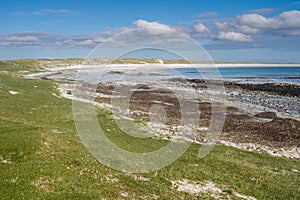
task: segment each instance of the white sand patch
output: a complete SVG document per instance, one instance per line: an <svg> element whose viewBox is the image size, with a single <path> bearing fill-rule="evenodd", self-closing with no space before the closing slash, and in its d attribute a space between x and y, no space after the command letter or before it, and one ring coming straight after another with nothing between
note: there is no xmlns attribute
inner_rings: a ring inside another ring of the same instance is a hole
<svg viewBox="0 0 300 200"><path fill-rule="evenodd" d="M245 195L235 192L234 191L234 196L238 197L242 199L249 200L258 200L256 198L249 196Z"/></svg>
<svg viewBox="0 0 300 200"><path fill-rule="evenodd" d="M200 127L196 130L203 131L207 131L208 129L208 127Z"/></svg>
<svg viewBox="0 0 300 200"><path fill-rule="evenodd" d="M105 176L105 177L108 182L114 183L119 182L119 179L118 179L114 177L112 176L114 175L109 175Z"/></svg>
<svg viewBox="0 0 300 200"><path fill-rule="evenodd" d="M146 181L150 181L151 179L146 177L135 175L137 174L127 173L127 175L135 179L136 180L146 182Z"/></svg>
<svg viewBox="0 0 300 200"><path fill-rule="evenodd" d="M297 169L293 169L290 171L297 173L299 171Z"/></svg>
<svg viewBox="0 0 300 200"><path fill-rule="evenodd" d="M300 148L298 147L285 147L279 148L267 146L251 143L235 143L230 141L220 140L217 142L226 146L230 146L236 148L249 151L254 151L260 153L266 153L275 157L285 157L297 159L300 159Z"/></svg>
<svg viewBox="0 0 300 200"><path fill-rule="evenodd" d="M52 93L52 95L58 98L60 98L62 97L54 93Z"/></svg>
<svg viewBox="0 0 300 200"><path fill-rule="evenodd" d="M197 196L202 193L203 194L207 194L211 196L212 198L217 199L233 199L227 193L223 192L223 189L214 183L210 181L206 181L202 183L197 183L193 181L185 179L177 181L171 181L173 189L177 189L179 191L189 193L194 195ZM248 200L256 200L256 198L242 194L239 193L234 191L233 196L243 199ZM226 188L228 188L227 185Z"/></svg>
<svg viewBox="0 0 300 200"><path fill-rule="evenodd" d="M121 196L126 197L128 197L128 193L126 192L121 192Z"/></svg>
<svg viewBox="0 0 300 200"><path fill-rule="evenodd" d="M16 91L9 91L10 94L15 95L19 93Z"/></svg>
<svg viewBox="0 0 300 200"><path fill-rule="evenodd" d="M223 191L212 182L210 182L208 181L202 184L199 184L186 179L182 179L184 180L175 181L171 181L172 183L172 187L178 190L179 191L185 192L193 194L206 193L210 193L216 197L221 194L223 194Z"/></svg>

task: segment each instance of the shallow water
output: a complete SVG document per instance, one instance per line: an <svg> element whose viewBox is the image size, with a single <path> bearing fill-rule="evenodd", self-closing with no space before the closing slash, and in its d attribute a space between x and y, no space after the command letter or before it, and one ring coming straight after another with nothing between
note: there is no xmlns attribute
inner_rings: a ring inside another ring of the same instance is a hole
<svg viewBox="0 0 300 200"><path fill-rule="evenodd" d="M277 66L279 67L223 67L214 69L212 68L180 68L176 69L177 72L187 78L195 79L202 78L221 79L230 81L251 82L261 83L270 82L291 83L300 85L300 67L283 67ZM164 69L163 72L172 74L172 70Z"/></svg>

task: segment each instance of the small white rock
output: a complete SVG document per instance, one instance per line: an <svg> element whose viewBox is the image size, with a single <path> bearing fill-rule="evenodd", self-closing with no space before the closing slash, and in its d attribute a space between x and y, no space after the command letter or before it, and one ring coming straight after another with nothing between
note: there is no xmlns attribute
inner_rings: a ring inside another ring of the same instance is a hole
<svg viewBox="0 0 300 200"><path fill-rule="evenodd" d="M122 191L121 196L126 197L128 197L128 193L127 192L123 192Z"/></svg>
<svg viewBox="0 0 300 200"><path fill-rule="evenodd" d="M10 94L15 95L19 93L16 91L9 91Z"/></svg>

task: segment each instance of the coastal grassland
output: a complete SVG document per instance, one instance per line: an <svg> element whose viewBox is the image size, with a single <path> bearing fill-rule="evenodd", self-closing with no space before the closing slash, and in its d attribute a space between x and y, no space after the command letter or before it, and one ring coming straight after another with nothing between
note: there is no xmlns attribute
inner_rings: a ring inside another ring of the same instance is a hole
<svg viewBox="0 0 300 200"><path fill-rule="evenodd" d="M32 72L43 71L47 68L56 67L66 66L82 64L81 63L85 60L81 58L66 58L64 59L57 59L47 60L48 59L43 60L27 59L14 60L0 61L0 69L1 71L14 72L14 73L22 71L28 71Z"/></svg>
<svg viewBox="0 0 300 200"><path fill-rule="evenodd" d="M197 157L200 144L192 144L188 151L180 158L169 166L156 172L137 174L122 173L100 164L83 146L76 132L72 116L71 100L60 97L56 88L57 82L46 80L30 80L8 73L0 72L0 199L121 199L125 198L132 199L151 199L155 198L168 199L191 199L208 198L210 194L202 194L198 197L171 188L171 180L179 180L186 179L198 182L211 181L222 188L225 196L228 195L235 199L234 192L252 196L258 199L300 199L300 161L286 158L277 158L264 154L260 154L217 145L210 154L203 159ZM138 152L147 152L165 145L168 141L162 140L133 138L123 133L116 125L113 120L110 112L97 109L99 120L104 130L111 130L105 134L116 144L125 149ZM18 92L13 94L9 91Z"/></svg>

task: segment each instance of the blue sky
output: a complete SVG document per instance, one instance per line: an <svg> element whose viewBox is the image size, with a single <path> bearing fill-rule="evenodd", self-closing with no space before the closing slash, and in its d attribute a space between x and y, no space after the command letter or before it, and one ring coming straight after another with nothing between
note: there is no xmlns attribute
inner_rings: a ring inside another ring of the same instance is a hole
<svg viewBox="0 0 300 200"><path fill-rule="evenodd" d="M104 40L125 29L157 27L170 28L186 33L201 44L209 53L215 61L253 61L276 62L300 62L300 1L276 0L271 1L253 0L245 0L241 1L233 0L222 1L218 0L203 1L199 0L191 1L161 1L156 0L146 1L93 1L87 0L69 1L23 1L1 1L0 20L0 59L37 58L74 57L85 57L93 48ZM175 36L169 35L165 36L169 39Z"/></svg>

